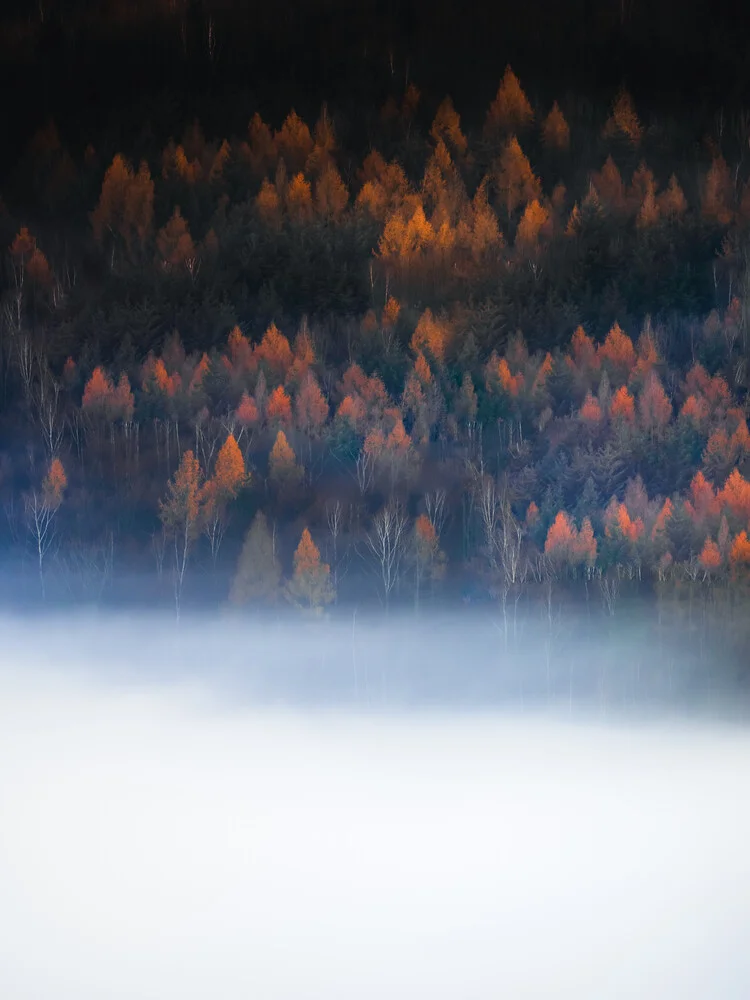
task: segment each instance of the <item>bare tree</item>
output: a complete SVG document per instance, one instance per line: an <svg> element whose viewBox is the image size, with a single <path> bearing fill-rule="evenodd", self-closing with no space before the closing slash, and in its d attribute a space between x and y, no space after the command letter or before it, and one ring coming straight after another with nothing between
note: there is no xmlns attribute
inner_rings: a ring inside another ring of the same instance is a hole
<svg viewBox="0 0 750 1000"><path fill-rule="evenodd" d="M371 531L366 534L366 544L373 559L382 589L386 611L389 609L390 595L397 583L406 540L406 531L408 520L400 505L396 502L391 502L378 513L373 520Z"/></svg>
<svg viewBox="0 0 750 1000"><path fill-rule="evenodd" d="M333 553L332 564L334 591L338 586L338 542L341 531L343 516L343 507L339 499L326 503L326 514L328 526L332 541Z"/></svg>
<svg viewBox="0 0 750 1000"><path fill-rule="evenodd" d="M447 515L446 503L447 495L445 489L439 488L432 492L426 494L424 498L426 513L434 529L439 543L441 538L445 524Z"/></svg>
<svg viewBox="0 0 750 1000"><path fill-rule="evenodd" d="M362 449L357 457L355 465L356 479L361 495L364 495L370 488L372 484L374 473L374 456Z"/></svg>

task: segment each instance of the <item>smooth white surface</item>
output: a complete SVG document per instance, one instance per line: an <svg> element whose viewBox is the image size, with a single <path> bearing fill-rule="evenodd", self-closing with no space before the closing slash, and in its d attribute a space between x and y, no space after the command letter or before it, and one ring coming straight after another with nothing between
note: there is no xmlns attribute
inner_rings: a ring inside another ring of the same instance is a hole
<svg viewBox="0 0 750 1000"><path fill-rule="evenodd" d="M750 740L741 732L678 727L617 727L486 716L357 717L258 713L222 707L194 689L126 689L6 666L0 672L0 996L5 1000L370 1000L487 1000L491 998L747 998L750 981Z"/></svg>

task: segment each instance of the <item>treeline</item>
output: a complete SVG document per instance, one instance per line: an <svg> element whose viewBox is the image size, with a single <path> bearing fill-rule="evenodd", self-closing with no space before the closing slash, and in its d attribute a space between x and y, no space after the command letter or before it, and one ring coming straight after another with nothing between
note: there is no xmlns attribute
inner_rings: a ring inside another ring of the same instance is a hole
<svg viewBox="0 0 750 1000"><path fill-rule="evenodd" d="M8 250L3 293L4 491L9 553L33 549L42 585L54 562L109 581L114 561L142 571L149 561L179 604L191 562L207 559L205 596L241 605L285 596L314 610L342 598L423 601L479 591L512 603L529 590L543 595L551 582L596 590L610 609L621 587L669 586L739 595L750 567L750 438L746 421L749 279L746 256L750 187L738 152L744 126L738 120L707 139L691 163L673 157L679 128L640 119L628 93L622 90L597 122L580 107L534 107L509 67L479 131L468 136L450 99L443 100L423 135L416 86L380 109L380 145L359 161L337 139L336 114L324 108L313 129L292 111L275 131L255 114L245 137L208 142L197 125L150 157L117 153L106 166L92 145L76 164L52 126L37 135L27 155L28 178L38 195L37 224L4 208Z"/></svg>

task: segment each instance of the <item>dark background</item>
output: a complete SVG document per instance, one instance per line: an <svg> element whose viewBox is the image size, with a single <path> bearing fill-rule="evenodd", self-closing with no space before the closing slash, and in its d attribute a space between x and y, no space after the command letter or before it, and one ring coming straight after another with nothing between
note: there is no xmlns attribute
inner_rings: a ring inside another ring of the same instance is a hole
<svg viewBox="0 0 750 1000"><path fill-rule="evenodd" d="M346 122L350 149L366 142L369 115L390 92L402 92L407 77L421 87L428 110L449 92L468 126L479 124L507 62L512 64L532 100L572 92L595 100L625 82L643 113L736 109L748 98L749 8L742 1L685 3L678 0L525 0L521 3L444 0L280 0L268 3L245 3L234 0L106 0L17 0L4 4L0 22L0 82L4 92L1 169L5 174L37 127L52 117L72 151L106 132L109 146L137 138L145 127L158 133L176 131L175 122L198 116L209 135L228 135L243 130L255 109L273 123L280 122L293 104L302 116L315 118L323 99L333 103ZM211 59L208 42L210 25L216 45Z"/></svg>

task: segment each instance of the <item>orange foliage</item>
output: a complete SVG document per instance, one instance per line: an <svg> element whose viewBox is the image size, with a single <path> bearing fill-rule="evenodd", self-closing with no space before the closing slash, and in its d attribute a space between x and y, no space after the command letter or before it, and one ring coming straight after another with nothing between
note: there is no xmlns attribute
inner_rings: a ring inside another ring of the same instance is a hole
<svg viewBox="0 0 750 1000"><path fill-rule="evenodd" d="M634 399L628 390L626 386L622 385L613 395L610 407L610 416L613 421L618 421L632 425L635 421L635 408Z"/></svg>
<svg viewBox="0 0 750 1000"><path fill-rule="evenodd" d="M570 130L566 120L556 100L542 126L542 139L547 148L563 150L569 148L570 138Z"/></svg>
<svg viewBox="0 0 750 1000"><path fill-rule="evenodd" d="M320 389L317 381L312 372L308 372L296 397L295 403L297 428L313 437L318 437L328 417L328 403Z"/></svg>
<svg viewBox="0 0 750 1000"><path fill-rule="evenodd" d="M603 344L599 346L597 353L600 363L606 364L610 372L610 376L613 381L623 382L627 381L636 363L636 353L631 339L620 327L616 321L608 333Z"/></svg>
<svg viewBox="0 0 750 1000"><path fill-rule="evenodd" d="M259 423L260 415L255 401L245 390L243 393L235 415L240 425L245 429L254 428Z"/></svg>
<svg viewBox="0 0 750 1000"><path fill-rule="evenodd" d="M715 571L720 567L722 559L721 553L717 544L708 536L698 557L698 561L701 567L707 574Z"/></svg>
<svg viewBox="0 0 750 1000"><path fill-rule="evenodd" d="M632 519L625 505L614 500L608 506L604 514L605 535L610 538L622 538L632 543L637 542L644 532L644 525L641 518Z"/></svg>
<svg viewBox="0 0 750 1000"><path fill-rule="evenodd" d="M691 499L685 501L685 509L693 521L701 524L706 518L715 516L720 512L720 506L714 488L706 479L702 472L698 471L692 479L689 490Z"/></svg>
<svg viewBox="0 0 750 1000"><path fill-rule="evenodd" d="M192 393L199 391L202 387L204 378L210 371L210 360L204 351L200 360L196 366L191 377L188 390Z"/></svg>
<svg viewBox="0 0 750 1000"><path fill-rule="evenodd" d="M114 394L114 386L111 379L101 366L97 366L94 370L85 387L82 400L82 407L84 411L96 413L101 416L106 416Z"/></svg>
<svg viewBox="0 0 750 1000"><path fill-rule="evenodd" d="M67 486L67 477L62 463L58 458L54 458L51 462L47 474L42 483L42 492L44 505L52 510L57 509L62 502L64 493Z"/></svg>
<svg viewBox="0 0 750 1000"><path fill-rule="evenodd" d="M643 429L652 432L660 431L669 423L672 413L672 407L659 379L655 372L650 372L638 400L640 420Z"/></svg>
<svg viewBox="0 0 750 1000"><path fill-rule="evenodd" d="M166 499L159 502L159 511L162 521L167 529L187 538L195 538L198 533L200 520L202 492L201 487L201 468L191 449L183 453L180 464L172 479L168 482Z"/></svg>
<svg viewBox="0 0 750 1000"><path fill-rule="evenodd" d="M336 419L348 422L352 428L356 433L362 433L367 419L367 411L363 400L357 393L345 396L338 408L336 415Z"/></svg>
<svg viewBox="0 0 750 1000"><path fill-rule="evenodd" d="M666 531L667 523L671 518L673 514L673 505L670 499L666 498L662 507L654 522L651 533L651 538L654 541Z"/></svg>
<svg viewBox="0 0 750 1000"><path fill-rule="evenodd" d="M291 401L283 386L279 385L273 391L269 397L266 410L266 414L269 424L280 424L287 428L291 426L292 422L292 412Z"/></svg>
<svg viewBox="0 0 750 1000"><path fill-rule="evenodd" d="M604 126L604 136L609 137L620 135L634 145L638 144L642 138L643 130L638 118L631 98L628 92L622 88L618 94L613 105L612 112Z"/></svg>
<svg viewBox="0 0 750 1000"><path fill-rule="evenodd" d="M736 467L730 474L725 483L723 488L716 497L716 501L720 506L728 508L736 517L750 521L750 483L742 475Z"/></svg>
<svg viewBox="0 0 750 1000"><path fill-rule="evenodd" d="M698 431L704 428L709 416L709 410L708 403L702 395L697 395L691 394L686 399L680 411L680 418L690 422Z"/></svg>
<svg viewBox="0 0 750 1000"><path fill-rule="evenodd" d="M595 562L597 553L597 544L589 518L584 518L580 532L576 528L569 516L563 511L559 511L548 532L544 548L545 555L554 560L574 566L585 563L591 566Z"/></svg>
<svg viewBox="0 0 750 1000"><path fill-rule="evenodd" d="M527 509L525 520L527 527L533 527L538 523L539 517L539 509L537 505L534 501L531 501Z"/></svg>
<svg viewBox="0 0 750 1000"><path fill-rule="evenodd" d="M215 466L213 480L218 497L222 500L233 499L247 480L244 461L241 451L233 434L229 435L218 453Z"/></svg>
<svg viewBox="0 0 750 1000"><path fill-rule="evenodd" d="M597 370L600 366L600 360L595 346L593 341L585 332L582 326L579 325L572 336L571 343L571 349L573 354L572 363L580 370Z"/></svg>
<svg viewBox="0 0 750 1000"><path fill-rule="evenodd" d="M421 315L410 343L411 349L415 352L428 352L438 364L444 363L446 350L450 339L451 331L448 322L442 318L436 318L428 307Z"/></svg>
<svg viewBox="0 0 750 1000"><path fill-rule="evenodd" d="M533 172L529 161L523 152L517 138L513 135L501 152L495 179L498 193L503 197L509 217L515 210L541 197L541 184Z"/></svg>
<svg viewBox="0 0 750 1000"><path fill-rule="evenodd" d="M584 402L580 410L579 415L580 419L586 423L592 425L596 425L600 423L602 418L602 411L599 402L590 392L587 392Z"/></svg>
<svg viewBox="0 0 750 1000"><path fill-rule="evenodd" d="M278 380L284 381L292 361L292 351L288 340L272 322L265 332L261 341L254 350L254 356L256 363L263 363Z"/></svg>
<svg viewBox="0 0 750 1000"><path fill-rule="evenodd" d="M520 249L528 250L536 247L540 234L549 221L549 212L537 199L533 199L526 207L518 227L516 235L516 244Z"/></svg>
<svg viewBox="0 0 750 1000"><path fill-rule="evenodd" d="M730 563L735 571L742 569L750 569L750 541L746 530L742 530L735 538L730 549L729 559Z"/></svg>
<svg viewBox="0 0 750 1000"><path fill-rule="evenodd" d="M488 110L485 126L485 135L489 138L496 136L499 131L512 131L522 128L531 122L534 116L531 106L516 76L509 65L505 69L504 75L496 95Z"/></svg>

